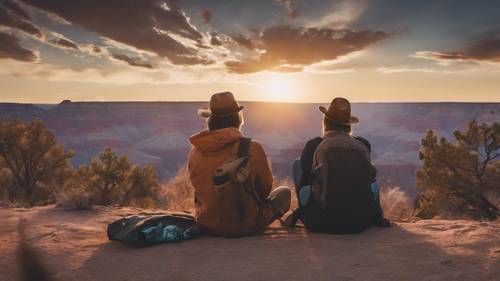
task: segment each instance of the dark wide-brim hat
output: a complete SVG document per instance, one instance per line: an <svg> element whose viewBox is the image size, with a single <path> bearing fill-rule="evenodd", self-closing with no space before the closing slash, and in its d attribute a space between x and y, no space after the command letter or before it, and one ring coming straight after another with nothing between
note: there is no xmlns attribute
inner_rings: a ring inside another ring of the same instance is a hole
<svg viewBox="0 0 500 281"><path fill-rule="evenodd" d="M327 119L337 124L344 125L350 125L355 124L359 122L359 118L351 115L351 107L350 103L347 99L338 97L340 98L334 98L330 104L328 109L322 106L319 106L319 110L324 114Z"/></svg>
<svg viewBox="0 0 500 281"><path fill-rule="evenodd" d="M226 117L241 111L245 107L238 104L231 92L223 92L217 93L212 95L208 108L201 108L197 111L199 116L205 118L209 118L210 116L221 117Z"/></svg>

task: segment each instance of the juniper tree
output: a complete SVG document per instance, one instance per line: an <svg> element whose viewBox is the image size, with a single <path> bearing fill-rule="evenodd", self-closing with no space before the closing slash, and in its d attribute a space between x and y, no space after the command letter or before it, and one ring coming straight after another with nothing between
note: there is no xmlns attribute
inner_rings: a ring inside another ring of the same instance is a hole
<svg viewBox="0 0 500 281"><path fill-rule="evenodd" d="M159 191L159 185L155 169L151 166L142 167L132 164L126 155L119 156L109 147L103 150L97 157L93 157L89 165L82 165L79 169L78 174L81 183L91 195L94 203L101 205L117 205L121 206L130 205L145 207L152 205Z"/></svg>
<svg viewBox="0 0 500 281"><path fill-rule="evenodd" d="M422 148L419 153L419 157L423 162L423 166L417 173L417 187L420 192L416 202L417 215L426 218L447 212L469 214L477 218L485 218L494 219L500 216L498 208L488 200L486 194L498 194L500 189L500 165L498 159L500 155L500 123L486 124L479 124L475 120L468 125L464 133L458 130L454 131L455 143L450 143L443 137L439 139L431 129L421 141Z"/></svg>
<svg viewBox="0 0 500 281"><path fill-rule="evenodd" d="M0 119L0 166L0 170L5 169L9 172L2 172L10 177L7 183L3 182L9 201L24 203L30 206L37 204L52 203L55 199L54 195L57 190L63 186L72 170L69 160L75 154L71 151L65 151L63 146L57 142L55 135L45 127L44 123L40 120L36 119L29 123L24 122L16 119L8 121Z"/></svg>

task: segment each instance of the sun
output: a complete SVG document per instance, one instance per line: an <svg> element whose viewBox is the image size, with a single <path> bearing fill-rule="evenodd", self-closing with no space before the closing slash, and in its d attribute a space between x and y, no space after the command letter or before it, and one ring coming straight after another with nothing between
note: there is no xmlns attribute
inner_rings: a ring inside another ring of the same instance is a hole
<svg viewBox="0 0 500 281"><path fill-rule="evenodd" d="M297 87L296 83L291 75L283 74L278 74L274 73L269 75L263 79L262 90L262 95L264 100L269 101L277 101L284 102L282 101L290 102L294 101L297 97Z"/></svg>

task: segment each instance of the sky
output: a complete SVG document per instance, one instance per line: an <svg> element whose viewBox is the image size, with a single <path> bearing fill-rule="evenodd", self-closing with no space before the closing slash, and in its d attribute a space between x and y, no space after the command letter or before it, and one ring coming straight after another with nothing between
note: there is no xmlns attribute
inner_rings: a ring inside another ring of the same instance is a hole
<svg viewBox="0 0 500 281"><path fill-rule="evenodd" d="M333 97L342 96L356 102L424 102L447 101L472 102L500 102L500 1L494 0L335 0L329 1L309 0L225 0L81 0L0 0L0 102L57 103L66 99L79 101L205 101L215 92L230 91L240 100L299 102L329 102Z"/></svg>

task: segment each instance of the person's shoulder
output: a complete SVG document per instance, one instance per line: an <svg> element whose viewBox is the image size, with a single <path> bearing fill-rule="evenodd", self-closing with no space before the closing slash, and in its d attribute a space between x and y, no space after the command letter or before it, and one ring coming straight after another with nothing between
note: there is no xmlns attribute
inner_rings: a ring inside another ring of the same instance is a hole
<svg viewBox="0 0 500 281"><path fill-rule="evenodd" d="M316 137L309 140L308 140L303 149L302 156L310 154L312 155L316 149L320 144L323 140L321 137Z"/></svg>
<svg viewBox="0 0 500 281"><path fill-rule="evenodd" d="M370 142L366 139L362 137L358 136L354 136L354 140L355 139L363 144L368 150L369 151L371 151L371 146Z"/></svg>
<svg viewBox="0 0 500 281"><path fill-rule="evenodd" d="M262 145L259 141L252 139L251 138L250 146L250 150L251 152L264 153L264 149Z"/></svg>
<svg viewBox="0 0 500 281"><path fill-rule="evenodd" d="M322 141L323 140L322 138L318 136L318 137L313 138L307 141L305 146L307 147L311 146L315 146L319 145Z"/></svg>

